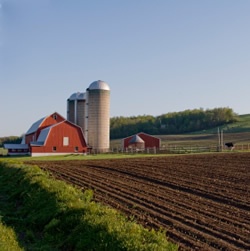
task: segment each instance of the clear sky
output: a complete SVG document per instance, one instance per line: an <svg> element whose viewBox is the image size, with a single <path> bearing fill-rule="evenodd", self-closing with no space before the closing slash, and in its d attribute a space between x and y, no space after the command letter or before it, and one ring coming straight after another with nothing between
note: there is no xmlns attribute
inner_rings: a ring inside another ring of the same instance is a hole
<svg viewBox="0 0 250 251"><path fill-rule="evenodd" d="M56 111L66 117L66 101L71 94L78 91L84 92L92 82L99 79L107 82L111 89L111 117L120 116L157 115L197 108L212 109L216 107L229 107L239 114L246 114L250 112L250 0L0 0L0 137L14 135L19 136L27 131L33 122Z"/></svg>

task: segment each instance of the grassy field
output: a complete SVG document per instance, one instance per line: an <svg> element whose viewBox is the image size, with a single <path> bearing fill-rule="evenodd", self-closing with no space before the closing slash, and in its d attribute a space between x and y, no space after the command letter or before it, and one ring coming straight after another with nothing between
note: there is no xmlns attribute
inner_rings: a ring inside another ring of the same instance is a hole
<svg viewBox="0 0 250 251"><path fill-rule="evenodd" d="M211 134L204 133L202 134L198 134L178 135L163 135L157 136L161 139L161 143L164 144L169 145L173 144L184 145L214 145L218 144L218 135L217 133ZM232 133L228 133L223 131L223 136L224 142L234 142L235 144L239 143L240 144L245 144L250 143L250 132Z"/></svg>
<svg viewBox="0 0 250 251"><path fill-rule="evenodd" d="M102 160L109 159L132 158L143 157L148 156L146 157L151 157L162 156L162 154L157 154L151 153L153 154L137 153L136 154L130 153L114 153L116 154L110 153L105 153L103 154L99 154L81 155L83 154L75 155L76 154L68 155L48 156L35 157L27 156L5 156L1 158L0 156L0 159L7 160L11 160L19 162L27 161L31 160L44 161L49 161L47 160L54 161L61 161L66 160L64 161L71 160L99 160L104 159Z"/></svg>

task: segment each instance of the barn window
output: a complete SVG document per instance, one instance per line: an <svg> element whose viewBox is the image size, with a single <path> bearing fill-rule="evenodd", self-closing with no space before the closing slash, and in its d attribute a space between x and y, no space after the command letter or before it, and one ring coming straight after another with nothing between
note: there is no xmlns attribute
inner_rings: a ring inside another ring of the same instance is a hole
<svg viewBox="0 0 250 251"><path fill-rule="evenodd" d="M63 146L68 146L69 144L69 137L63 137Z"/></svg>
<svg viewBox="0 0 250 251"><path fill-rule="evenodd" d="M56 146L53 146L52 150L55 152L56 150Z"/></svg>
<svg viewBox="0 0 250 251"><path fill-rule="evenodd" d="M57 115L55 114L53 114L53 118L56 120L57 119Z"/></svg>
<svg viewBox="0 0 250 251"><path fill-rule="evenodd" d="M75 148L75 152L78 152L78 148L79 149L77 145Z"/></svg>

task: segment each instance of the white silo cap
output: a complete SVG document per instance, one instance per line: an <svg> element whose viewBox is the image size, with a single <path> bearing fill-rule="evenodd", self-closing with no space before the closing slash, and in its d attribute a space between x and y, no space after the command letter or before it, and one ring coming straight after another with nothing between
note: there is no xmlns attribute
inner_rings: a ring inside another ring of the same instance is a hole
<svg viewBox="0 0 250 251"><path fill-rule="evenodd" d="M86 99L85 94L86 93L77 92L75 93L73 93L69 98L69 100L85 100Z"/></svg>
<svg viewBox="0 0 250 251"><path fill-rule="evenodd" d="M109 92L110 88L109 85L105 82L101 80L96 80L98 81L93 81L95 82L91 83L88 89L91 90L97 89L98 90L108 90Z"/></svg>

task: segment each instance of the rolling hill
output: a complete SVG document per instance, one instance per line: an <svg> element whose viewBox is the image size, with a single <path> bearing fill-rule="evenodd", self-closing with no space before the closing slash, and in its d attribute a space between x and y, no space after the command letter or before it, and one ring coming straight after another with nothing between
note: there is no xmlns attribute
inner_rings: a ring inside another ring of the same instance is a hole
<svg viewBox="0 0 250 251"><path fill-rule="evenodd" d="M205 145L214 145L218 144L218 127L210 129L186 134L170 135L153 135L161 139L161 145L198 145L196 146ZM250 144L250 114L243 115L239 115L237 121L233 123L223 125L219 127L219 131L223 131L223 138L224 142L232 142L236 144ZM117 139L115 140L111 140L111 147L121 147L121 139Z"/></svg>

